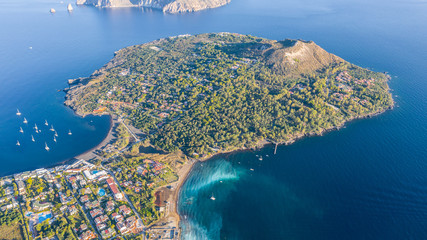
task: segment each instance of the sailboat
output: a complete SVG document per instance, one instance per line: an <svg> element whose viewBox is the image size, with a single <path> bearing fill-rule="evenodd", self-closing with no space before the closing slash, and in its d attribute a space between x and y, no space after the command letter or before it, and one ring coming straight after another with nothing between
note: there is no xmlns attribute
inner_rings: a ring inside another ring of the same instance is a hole
<svg viewBox="0 0 427 240"><path fill-rule="evenodd" d="M19 132L24 133L23 129L22 128L21 126Z"/></svg>
<svg viewBox="0 0 427 240"><path fill-rule="evenodd" d="M21 114L21 113L18 108L17 111L16 115L20 116Z"/></svg>
<svg viewBox="0 0 427 240"><path fill-rule="evenodd" d="M213 194L212 192L212 196L209 198L214 201L216 200L216 199Z"/></svg>
<svg viewBox="0 0 427 240"><path fill-rule="evenodd" d="M32 141L35 142L35 140L33 136L34 135L31 135Z"/></svg>
<svg viewBox="0 0 427 240"><path fill-rule="evenodd" d="M57 137L58 137L58 135L56 131L55 132L54 136Z"/></svg>
<svg viewBox="0 0 427 240"><path fill-rule="evenodd" d="M71 4L68 4L67 9L69 12L73 11L73 8Z"/></svg>
<svg viewBox="0 0 427 240"><path fill-rule="evenodd" d="M53 138L54 142L57 142L57 140L55 136L54 135L54 140Z"/></svg>
<svg viewBox="0 0 427 240"><path fill-rule="evenodd" d="M50 149L45 141L45 147L46 151L49 151Z"/></svg>
<svg viewBox="0 0 427 240"><path fill-rule="evenodd" d="M54 128L52 124L50 130L51 131L55 131L55 130Z"/></svg>
<svg viewBox="0 0 427 240"><path fill-rule="evenodd" d="M69 130L68 135L72 135L71 130Z"/></svg>
<svg viewBox="0 0 427 240"><path fill-rule="evenodd" d="M44 124L47 126L48 126L48 123L46 119Z"/></svg>
<svg viewBox="0 0 427 240"><path fill-rule="evenodd" d="M20 142L18 140L16 144L18 146L20 146Z"/></svg>
<svg viewBox="0 0 427 240"><path fill-rule="evenodd" d="M24 117L23 123L26 124L28 123L27 119Z"/></svg>
<svg viewBox="0 0 427 240"><path fill-rule="evenodd" d="M38 128L36 124L35 124L34 128L36 131L37 133Z"/></svg>

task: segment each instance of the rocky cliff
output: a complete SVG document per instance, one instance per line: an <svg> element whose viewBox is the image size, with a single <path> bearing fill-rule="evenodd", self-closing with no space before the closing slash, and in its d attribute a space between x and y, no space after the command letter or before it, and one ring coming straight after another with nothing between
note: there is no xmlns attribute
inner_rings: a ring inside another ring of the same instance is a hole
<svg viewBox="0 0 427 240"><path fill-rule="evenodd" d="M97 7L115 8L116 7L145 7L157 9L161 10L168 13L177 13L192 12L206 9L219 7L227 4L232 0L77 0L76 4L81 5L93 5Z"/></svg>

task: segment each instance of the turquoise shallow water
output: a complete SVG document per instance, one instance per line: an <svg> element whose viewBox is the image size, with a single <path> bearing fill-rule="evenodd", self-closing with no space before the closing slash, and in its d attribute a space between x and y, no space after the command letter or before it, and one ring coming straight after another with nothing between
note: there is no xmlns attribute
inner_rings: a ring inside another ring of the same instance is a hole
<svg viewBox="0 0 427 240"><path fill-rule="evenodd" d="M425 239L427 226L427 154L426 150L427 120L426 77L427 55L427 3L423 1L394 1L282 0L234 0L226 7L190 14L170 15L155 11L136 9L99 9L88 7L76 7L71 15L65 10L68 1L62 3L52 0L2 0L0 7L0 175L46 166L66 160L97 145L108 133L109 117L96 117L80 118L63 106L64 93L56 91L67 86L67 79L89 75L108 61L117 49L173 35L228 31L276 39L290 38L312 40L327 50L353 63L379 71L388 71L393 77L390 83L396 103L395 109L374 118L355 121L340 131L328 133L324 136L304 139L290 146L279 147L277 155L273 156L271 146L259 152L241 152L222 156L196 167L182 191L179 211L183 217L184 239ZM31 123L41 126L46 118L60 134L56 145L45 128L34 145L23 123L15 114L17 107ZM47 13L52 6L58 12L53 15ZM44 151L44 141L51 147L49 152ZM262 162L257 159L257 153L265 157ZM20 126L24 127L24 136L18 132ZM15 144L18 139L23 143L18 149ZM212 193L217 200L210 200ZM74 134L67 135L69 128Z"/></svg>

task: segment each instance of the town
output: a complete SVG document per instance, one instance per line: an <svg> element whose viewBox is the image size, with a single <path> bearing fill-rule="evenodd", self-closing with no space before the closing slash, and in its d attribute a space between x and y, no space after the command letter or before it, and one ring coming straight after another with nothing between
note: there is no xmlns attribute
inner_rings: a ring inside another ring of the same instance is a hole
<svg viewBox="0 0 427 240"><path fill-rule="evenodd" d="M147 216L141 215L142 211L137 210L126 192L128 188L137 193L145 190L142 183L138 180L119 181L109 169L102 166L97 166L84 160L78 160L72 164L54 167L46 169L42 168L5 177L0 180L0 227L5 224L15 226L22 232L26 239L78 239L82 240L97 239L156 239L163 235L162 239L176 239L179 231L175 228L165 228L160 232L154 228L150 229L143 223L151 223ZM135 169L136 173L141 176L140 180L147 175L158 175L167 168L161 163L144 158L143 164ZM164 211L163 206L156 209ZM161 198L159 194L156 194L157 198ZM130 195L134 200L137 197ZM139 205L137 209L142 209Z"/></svg>

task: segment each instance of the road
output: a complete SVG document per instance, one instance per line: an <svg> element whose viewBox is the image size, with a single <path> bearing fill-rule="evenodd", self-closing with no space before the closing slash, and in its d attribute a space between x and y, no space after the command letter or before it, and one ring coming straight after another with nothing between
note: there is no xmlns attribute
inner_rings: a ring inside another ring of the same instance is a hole
<svg viewBox="0 0 427 240"><path fill-rule="evenodd" d="M120 117L118 121L122 123L128 131L134 138L136 142L139 142L140 140L128 127L122 119L122 117Z"/></svg>
<svg viewBox="0 0 427 240"><path fill-rule="evenodd" d="M73 193L73 197L75 198L76 202L80 207L83 212L94 230L95 231L97 235L99 240L102 240L101 236L97 229L95 224L94 224L93 220L90 216L84 209L84 208L81 204L77 196L77 193ZM69 189L73 189L72 188L69 182L67 180L66 182Z"/></svg>
<svg viewBox="0 0 427 240"><path fill-rule="evenodd" d="M105 167L101 165L101 168L109 173L114 179L116 184L125 197L128 203L131 207L132 209L135 213L137 217L141 222L143 226L144 229L142 234L144 237L145 240L145 225L143 223L142 219L133 204L130 200L126 193L125 193L121 187L120 183L119 182L115 176L115 175L112 171Z"/></svg>

